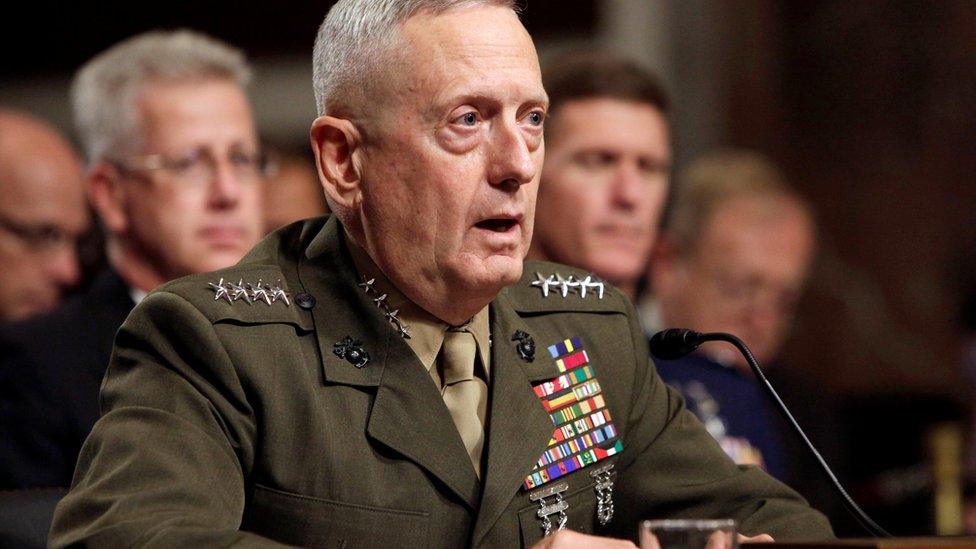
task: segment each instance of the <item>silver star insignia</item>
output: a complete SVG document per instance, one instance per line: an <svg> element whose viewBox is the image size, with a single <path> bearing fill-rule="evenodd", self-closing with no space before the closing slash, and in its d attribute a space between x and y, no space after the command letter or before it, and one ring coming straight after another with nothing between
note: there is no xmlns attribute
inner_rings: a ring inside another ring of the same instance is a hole
<svg viewBox="0 0 976 549"><path fill-rule="evenodd" d="M225 287L224 279L220 278L219 282L216 284L212 283L208 283L209 287L215 292L214 301L221 299L219 298L224 298L230 303L233 301L228 291L227 287Z"/></svg>
<svg viewBox="0 0 976 549"><path fill-rule="evenodd" d="M276 284L275 288L271 289L272 294L271 297L272 301L274 302L280 299L284 301L286 306L290 306L290 302L287 294L281 287L281 283L280 278Z"/></svg>
<svg viewBox="0 0 976 549"><path fill-rule="evenodd" d="M375 290L373 287L375 283L376 279L372 277L371 279L365 280L361 283L358 283L357 286L363 289L367 294Z"/></svg>
<svg viewBox="0 0 976 549"><path fill-rule="evenodd" d="M387 304L388 295L384 293L375 298L371 298L377 308L379 308L389 322L397 329L400 336L405 339L410 339L411 337L409 326L403 324L398 317L399 309L391 311L388 302ZM367 295L378 292L374 287L376 280L375 278L366 279L364 278L363 282L357 284Z"/></svg>
<svg viewBox="0 0 976 549"><path fill-rule="evenodd" d="M556 272L556 284L559 287L561 296L566 299L570 289L579 287L580 283L574 280L573 276L571 274L566 280L560 275Z"/></svg>
<svg viewBox="0 0 976 549"><path fill-rule="evenodd" d="M532 282L531 281L531 285L540 288L542 292L543 297L548 297L550 288L559 284L555 281L555 277L551 275L545 279L540 273L536 272L535 274L538 279Z"/></svg>
<svg viewBox="0 0 976 549"><path fill-rule="evenodd" d="M252 304L252 300L248 291L245 287L242 279L241 278L237 284L230 282L226 283L229 289L233 293L232 297L235 302L240 299L244 299L248 304Z"/></svg>
<svg viewBox="0 0 976 549"><path fill-rule="evenodd" d="M590 289L597 291L598 299L602 299L604 294L604 286L603 282L593 280L592 276L588 276L580 282L580 295L585 298L587 290Z"/></svg>
<svg viewBox="0 0 976 549"><path fill-rule="evenodd" d="M271 298L268 292L269 288L265 285L261 279L259 279L257 285L253 286L249 285L252 290L252 299L255 301L261 300L265 301L267 305L271 306Z"/></svg>

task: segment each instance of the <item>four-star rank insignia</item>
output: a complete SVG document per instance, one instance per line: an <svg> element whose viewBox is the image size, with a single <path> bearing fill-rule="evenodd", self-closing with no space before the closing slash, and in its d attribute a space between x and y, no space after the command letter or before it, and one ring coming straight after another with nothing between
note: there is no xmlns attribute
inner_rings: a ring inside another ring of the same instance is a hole
<svg viewBox="0 0 976 549"><path fill-rule="evenodd" d="M290 306L291 302L288 293L282 289L280 279L274 287L260 279L254 284L246 282L242 279L235 283L221 279L216 283L211 282L207 285L214 293L214 301L225 299L229 304L241 300L250 305L258 301L262 302L269 306L278 301L282 301L286 306Z"/></svg>
<svg viewBox="0 0 976 549"><path fill-rule="evenodd" d="M555 361L561 376L537 384L532 388L549 414L555 428L547 449L540 458L529 476L524 479L523 488L530 490L621 452L623 445L605 402L600 384L595 375L594 368L580 338L574 337L548 347L549 354Z"/></svg>
<svg viewBox="0 0 976 549"><path fill-rule="evenodd" d="M563 298L567 298L572 293L584 299L595 295L599 299L603 299L605 288L604 282L597 280L592 274L582 278L576 278L573 274L566 278L562 277L558 272L545 277L541 273L535 272L536 280L529 284L541 290L543 297L548 297L552 295L557 295Z"/></svg>

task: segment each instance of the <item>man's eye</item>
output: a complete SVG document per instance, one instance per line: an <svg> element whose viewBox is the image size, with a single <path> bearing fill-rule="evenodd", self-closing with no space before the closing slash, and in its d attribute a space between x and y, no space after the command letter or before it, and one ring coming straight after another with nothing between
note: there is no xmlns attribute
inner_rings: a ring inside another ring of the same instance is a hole
<svg viewBox="0 0 976 549"><path fill-rule="evenodd" d="M468 112L463 115L457 119L461 125L468 126L474 126L478 121L478 117L477 113L473 112Z"/></svg>
<svg viewBox="0 0 976 549"><path fill-rule="evenodd" d="M528 114L527 119L531 125L536 126L540 126L543 124L545 117L544 113L540 111L533 111Z"/></svg>
<svg viewBox="0 0 976 549"><path fill-rule="evenodd" d="M255 153L250 153L242 151L234 151L229 156L230 163L235 166L242 167L247 167L259 164L259 155Z"/></svg>
<svg viewBox="0 0 976 549"><path fill-rule="evenodd" d="M578 155L576 159L579 164L590 169L596 169L611 166L616 162L616 157L611 153L600 151L590 151Z"/></svg>
<svg viewBox="0 0 976 549"><path fill-rule="evenodd" d="M665 163L650 159L643 158L638 161L638 170L645 175L649 176L666 175L669 169Z"/></svg>
<svg viewBox="0 0 976 549"><path fill-rule="evenodd" d="M179 172L187 171L193 168L200 160L200 156L197 154L191 154L171 160L170 169Z"/></svg>

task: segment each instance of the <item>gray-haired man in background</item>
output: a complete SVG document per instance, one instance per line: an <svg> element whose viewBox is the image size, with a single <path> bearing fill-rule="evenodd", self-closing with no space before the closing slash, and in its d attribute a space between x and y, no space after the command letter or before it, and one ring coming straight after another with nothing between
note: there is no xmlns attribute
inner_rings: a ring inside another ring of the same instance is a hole
<svg viewBox="0 0 976 549"><path fill-rule="evenodd" d="M89 198L106 233L108 269L95 278L89 291L47 315L8 327L0 335L0 368L7 375L0 391L0 489L68 486L81 445L99 415L98 390L110 356L114 334L134 305L148 292L169 279L235 264L261 235L262 156L245 91L251 73L240 52L206 36L188 31L146 33L122 42L92 59L79 70L71 89L76 126L89 161L87 180Z"/></svg>

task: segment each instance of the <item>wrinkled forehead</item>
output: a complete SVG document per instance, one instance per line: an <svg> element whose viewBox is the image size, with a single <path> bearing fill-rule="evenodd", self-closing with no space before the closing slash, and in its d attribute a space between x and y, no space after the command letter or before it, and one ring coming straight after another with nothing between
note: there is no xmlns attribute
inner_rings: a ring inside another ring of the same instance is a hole
<svg viewBox="0 0 976 549"><path fill-rule="evenodd" d="M517 77L523 79L530 75L541 91L541 76L537 54L531 38L514 11L506 7L487 5L471 5L455 8L436 14L421 12L411 17L399 26L394 48L396 61L386 67L392 74L409 82L435 79L435 84L466 76L475 76L490 86L493 78Z"/></svg>

